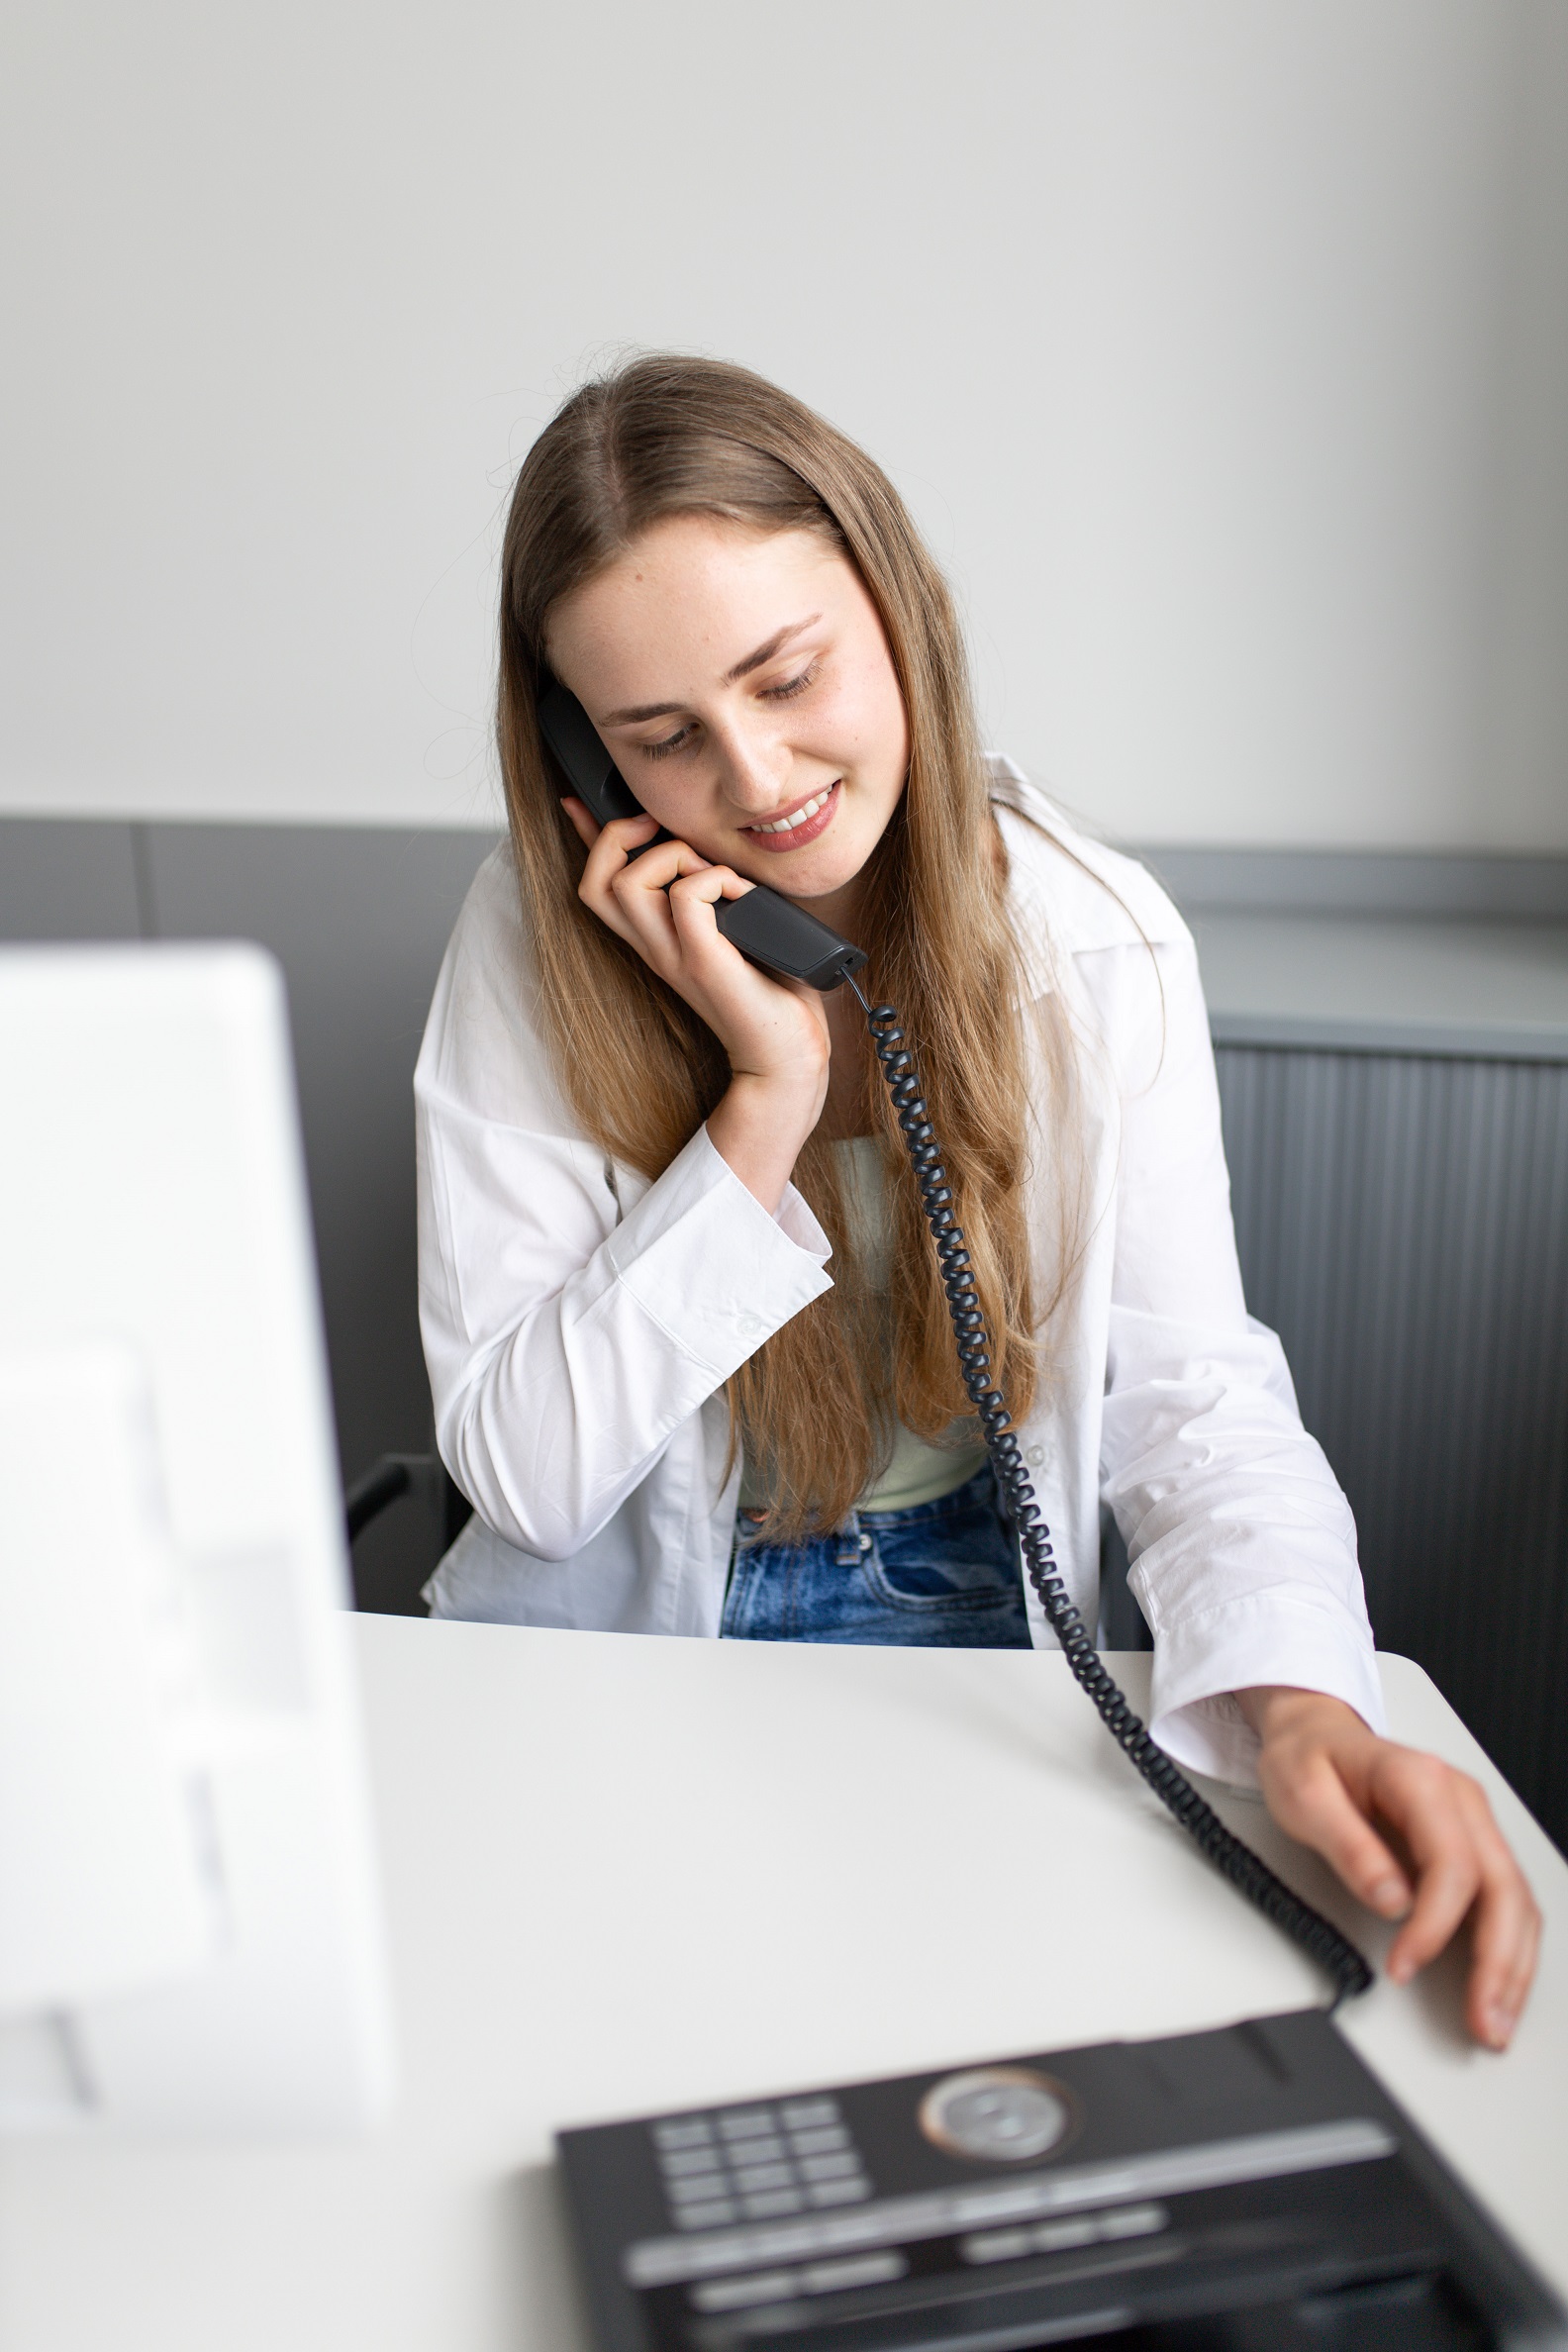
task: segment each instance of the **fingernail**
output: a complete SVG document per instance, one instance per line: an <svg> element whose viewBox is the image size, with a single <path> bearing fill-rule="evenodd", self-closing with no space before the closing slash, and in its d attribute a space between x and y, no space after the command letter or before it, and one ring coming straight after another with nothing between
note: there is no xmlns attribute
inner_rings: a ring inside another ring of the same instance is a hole
<svg viewBox="0 0 1568 2352"><path fill-rule="evenodd" d="M1369 1898L1371 1907L1388 1916L1400 1915L1407 1907L1408 1898L1405 1886L1398 1878L1391 1875L1379 1881L1372 1889Z"/></svg>
<svg viewBox="0 0 1568 2352"><path fill-rule="evenodd" d="M1493 2047L1500 2050L1506 2048L1512 2036L1515 2020L1512 2013L1500 2004L1490 2009L1486 2016L1487 2037Z"/></svg>
<svg viewBox="0 0 1568 2352"><path fill-rule="evenodd" d="M1404 1955L1390 1961L1388 1965L1387 1973L1391 1981L1397 1985L1403 1985L1409 1982L1415 1972L1412 1962Z"/></svg>

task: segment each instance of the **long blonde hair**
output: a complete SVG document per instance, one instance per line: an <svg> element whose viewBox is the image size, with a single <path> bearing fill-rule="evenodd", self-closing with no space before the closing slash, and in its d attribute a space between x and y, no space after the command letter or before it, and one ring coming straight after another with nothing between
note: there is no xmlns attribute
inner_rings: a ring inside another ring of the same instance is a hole
<svg viewBox="0 0 1568 2352"><path fill-rule="evenodd" d="M538 979L538 1016L562 1089L585 1132L613 1158L655 1179L715 1108L730 1079L724 1052L699 1017L579 902L584 851L558 805L565 785L539 735L536 704L549 680L545 634L552 609L663 519L701 514L767 531L815 532L853 563L879 612L909 718L908 785L867 870L859 935L875 997L897 1004L918 1058L995 1343L994 1370L1020 1419L1035 1396L1037 1321L1027 1207L1029 1146L1029 991L1006 909L1006 865L977 737L961 636L947 587L893 486L866 453L793 397L744 369L707 359L650 354L574 392L531 448L514 490L503 550L498 739L523 908ZM834 1286L776 1332L729 1382L733 1439L768 1467L771 1532L783 1540L841 1524L886 1462L894 1420L933 1442L966 1411L942 1289L886 1094L866 1053L857 1131L882 1137L893 1225L889 1298L876 1302L857 1254L833 1149L815 1134L802 1150L795 1178L833 1243ZM1046 1079L1067 1080L1071 1055L1064 1022L1042 1000Z"/></svg>

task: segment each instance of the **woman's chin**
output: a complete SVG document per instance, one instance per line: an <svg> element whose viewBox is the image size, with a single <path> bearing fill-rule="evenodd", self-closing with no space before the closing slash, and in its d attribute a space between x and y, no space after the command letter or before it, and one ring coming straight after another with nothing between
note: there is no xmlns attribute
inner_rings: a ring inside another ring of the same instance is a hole
<svg viewBox="0 0 1568 2352"><path fill-rule="evenodd" d="M804 903L833 896L853 882L863 869L865 860L839 855L818 856L806 849L796 855L769 857L764 871L753 870L763 861L756 859L746 877L777 891L781 895Z"/></svg>

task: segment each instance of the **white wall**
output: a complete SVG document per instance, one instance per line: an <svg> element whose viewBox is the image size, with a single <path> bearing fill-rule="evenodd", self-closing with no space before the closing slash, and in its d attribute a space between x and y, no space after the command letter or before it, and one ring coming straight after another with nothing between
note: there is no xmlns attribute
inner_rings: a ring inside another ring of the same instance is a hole
<svg viewBox="0 0 1568 2352"><path fill-rule="evenodd" d="M278 0L263 10L214 10L187 0L62 0L11 16L0 128L12 239L4 334L18 364L5 431L0 808L487 823L493 812L486 712L497 517L527 442L586 362L624 342L706 348L771 371L871 444L911 496L966 599L990 732L1111 831L1147 839L1568 847L1568 15L1564 0L801 0L782 13L696 0L542 7L531 0Z"/></svg>

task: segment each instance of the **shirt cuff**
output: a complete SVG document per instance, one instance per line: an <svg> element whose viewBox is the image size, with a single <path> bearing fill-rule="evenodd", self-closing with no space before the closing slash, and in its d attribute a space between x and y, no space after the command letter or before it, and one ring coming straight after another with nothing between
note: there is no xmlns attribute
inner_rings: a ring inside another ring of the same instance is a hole
<svg viewBox="0 0 1568 2352"><path fill-rule="evenodd" d="M1286 1686L1319 1692L1345 1702L1377 1734L1386 1733L1386 1711L1374 1653L1337 1613L1277 1596L1237 1599L1164 1628L1155 1641L1149 1727L1155 1740L1181 1766L1241 1787L1256 1788L1259 1739L1243 1715L1235 1692L1257 1686Z"/></svg>
<svg viewBox="0 0 1568 2352"><path fill-rule="evenodd" d="M769 1336L833 1284L824 1267L832 1245L802 1197L789 1185L776 1215L765 1210L724 1160L703 1127L616 1229L607 1246L618 1289L689 1357L704 1367L716 1384L730 1377Z"/></svg>

